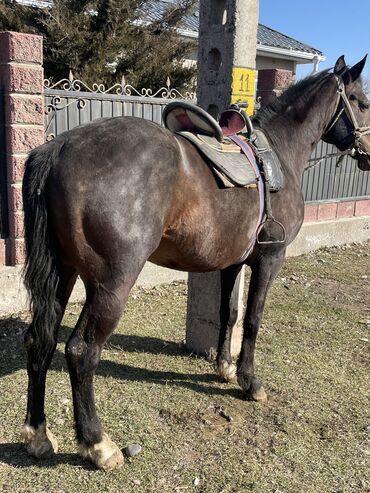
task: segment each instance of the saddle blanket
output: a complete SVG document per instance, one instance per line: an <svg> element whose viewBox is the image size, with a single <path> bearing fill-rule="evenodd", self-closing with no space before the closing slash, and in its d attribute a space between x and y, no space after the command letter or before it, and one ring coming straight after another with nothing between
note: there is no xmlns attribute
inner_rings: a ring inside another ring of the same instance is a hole
<svg viewBox="0 0 370 493"><path fill-rule="evenodd" d="M223 182L226 187L240 186L241 187L256 186L257 182L256 175L250 162L248 157L243 153L239 147L227 139L222 144L215 138L204 135L196 134L186 131L176 132L194 145Z"/></svg>

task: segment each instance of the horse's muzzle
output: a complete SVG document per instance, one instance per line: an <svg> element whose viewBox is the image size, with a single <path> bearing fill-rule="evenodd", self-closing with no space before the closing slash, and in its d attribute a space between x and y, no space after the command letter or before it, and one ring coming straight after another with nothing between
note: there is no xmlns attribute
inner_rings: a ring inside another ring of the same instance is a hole
<svg viewBox="0 0 370 493"><path fill-rule="evenodd" d="M357 154L356 152L356 155L354 157L357 161L358 166L360 170L365 171L370 171L370 155L366 154Z"/></svg>

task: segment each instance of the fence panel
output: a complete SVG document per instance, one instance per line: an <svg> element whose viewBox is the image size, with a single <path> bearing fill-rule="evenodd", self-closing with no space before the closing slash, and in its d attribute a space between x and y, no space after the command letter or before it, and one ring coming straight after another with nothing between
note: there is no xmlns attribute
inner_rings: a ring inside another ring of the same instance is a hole
<svg viewBox="0 0 370 493"><path fill-rule="evenodd" d="M82 81L74 79L71 73L69 77L53 84L50 80L44 80L44 89L47 114L45 125L46 131L46 140L49 140L63 132L71 129L78 125L100 118L122 116L135 116L153 121L160 124L162 120L162 112L165 105L176 99L194 100L196 96L192 93L182 94L171 86L170 78L167 79L166 84L154 93L149 89L137 90L122 79L121 83L106 89L103 84L94 84L90 87Z"/></svg>
<svg viewBox="0 0 370 493"><path fill-rule="evenodd" d="M74 92L59 90L46 90L45 95L47 112L46 123L46 139L49 140L65 131L69 130L78 125L92 121L96 119L107 117L128 116L134 116L150 120L161 124L163 107L174 99L130 96L124 96L101 94L93 94L85 92Z"/></svg>
<svg viewBox="0 0 370 493"><path fill-rule="evenodd" d="M356 161L349 156L345 156L341 163L337 166L337 158L327 158L320 164L305 171L302 182L302 189L306 202L311 202L357 198L370 197L370 173L359 170ZM316 147L312 155L312 159L319 159L327 154L336 153L336 147L321 141Z"/></svg>

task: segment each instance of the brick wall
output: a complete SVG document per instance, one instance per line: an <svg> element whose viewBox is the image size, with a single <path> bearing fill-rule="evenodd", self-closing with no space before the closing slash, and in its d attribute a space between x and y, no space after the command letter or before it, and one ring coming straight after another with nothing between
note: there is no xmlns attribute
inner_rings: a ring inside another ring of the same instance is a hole
<svg viewBox="0 0 370 493"><path fill-rule="evenodd" d="M284 69L263 69L258 71L257 96L261 98L261 104L264 105L268 104L274 100L278 96L292 83L294 79L294 75L292 71Z"/></svg>
<svg viewBox="0 0 370 493"><path fill-rule="evenodd" d="M362 200L329 202L309 203L305 205L305 211L304 222L310 222L330 220L349 218L353 217L370 216L370 199L364 199Z"/></svg>
<svg viewBox="0 0 370 493"><path fill-rule="evenodd" d="M22 196L21 183L25 159L29 151L44 142L44 108L43 85L43 56L42 37L20 33L6 32L0 32L0 86L5 108L5 151L7 172L9 227L9 238L0 240L0 264L17 265L23 263L24 256Z"/></svg>

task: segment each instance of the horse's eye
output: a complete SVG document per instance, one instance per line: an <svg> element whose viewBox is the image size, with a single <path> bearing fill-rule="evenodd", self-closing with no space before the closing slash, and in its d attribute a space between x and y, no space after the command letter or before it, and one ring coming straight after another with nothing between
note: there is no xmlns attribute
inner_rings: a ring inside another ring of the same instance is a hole
<svg viewBox="0 0 370 493"><path fill-rule="evenodd" d="M356 96L353 94L352 93L349 97L350 100L353 101L357 100Z"/></svg>

